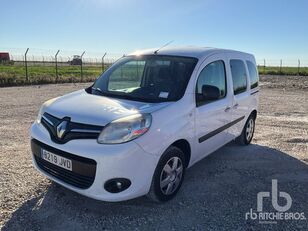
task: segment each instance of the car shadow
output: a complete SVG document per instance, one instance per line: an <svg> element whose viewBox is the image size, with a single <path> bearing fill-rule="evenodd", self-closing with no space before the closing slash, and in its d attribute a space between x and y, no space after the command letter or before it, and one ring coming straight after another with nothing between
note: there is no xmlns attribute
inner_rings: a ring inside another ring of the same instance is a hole
<svg viewBox="0 0 308 231"><path fill-rule="evenodd" d="M206 229L217 230L240 230L273 229L285 230L298 229L308 230L307 221L279 221L275 224L260 224L257 220L245 219L245 215L251 208L256 212L257 200L257 193L263 191L271 191L271 179L278 179L278 191L288 192L292 198L292 208L287 212L304 212L308 220L308 167L306 163L293 157L288 154L272 148L255 144L247 146L240 146L230 143L199 162L186 171L185 180L179 193L173 200L162 204L151 202L145 197L123 202L111 203L99 201L82 196L54 183L50 183L48 189L41 195L27 201L14 212L3 228L3 230L82 230L86 229L95 230L127 230L185 229L202 230ZM263 202L265 211L274 212L269 198ZM286 201L279 199L279 204L284 205Z"/></svg>

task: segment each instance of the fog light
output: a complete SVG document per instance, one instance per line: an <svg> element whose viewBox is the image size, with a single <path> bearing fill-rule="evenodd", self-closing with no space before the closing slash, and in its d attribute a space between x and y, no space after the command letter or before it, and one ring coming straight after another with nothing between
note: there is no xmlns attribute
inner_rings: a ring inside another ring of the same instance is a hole
<svg viewBox="0 0 308 231"><path fill-rule="evenodd" d="M122 178L115 178L107 181L104 185L105 190L111 193L118 193L123 191L130 187L131 183L132 182L128 179Z"/></svg>

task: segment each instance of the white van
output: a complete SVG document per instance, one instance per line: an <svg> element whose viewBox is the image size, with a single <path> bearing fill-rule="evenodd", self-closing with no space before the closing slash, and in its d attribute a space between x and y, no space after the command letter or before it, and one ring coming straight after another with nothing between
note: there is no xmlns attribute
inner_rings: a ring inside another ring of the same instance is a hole
<svg viewBox="0 0 308 231"><path fill-rule="evenodd" d="M157 201L166 201L174 197L180 188L187 168L232 140L236 139L242 144L249 144L253 136L258 107L258 74L254 55L236 51L208 48L182 47L184 48L168 48L140 51L121 58L96 80L92 86L48 101L42 105L37 119L31 127L31 143L34 165L44 175L61 185L86 196L105 201L120 201L146 195Z"/></svg>

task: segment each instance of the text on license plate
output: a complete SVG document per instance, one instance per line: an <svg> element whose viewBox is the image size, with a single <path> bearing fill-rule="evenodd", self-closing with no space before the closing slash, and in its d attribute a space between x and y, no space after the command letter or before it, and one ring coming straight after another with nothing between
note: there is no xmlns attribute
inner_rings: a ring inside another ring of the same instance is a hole
<svg viewBox="0 0 308 231"><path fill-rule="evenodd" d="M68 170L72 171L72 161L68 159L50 152L46 150L42 149L41 152L41 158L53 164Z"/></svg>

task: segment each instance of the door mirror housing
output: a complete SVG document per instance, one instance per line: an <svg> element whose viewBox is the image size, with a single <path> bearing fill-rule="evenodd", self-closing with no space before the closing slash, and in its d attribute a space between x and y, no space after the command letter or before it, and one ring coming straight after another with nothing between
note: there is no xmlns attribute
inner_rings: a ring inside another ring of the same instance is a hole
<svg viewBox="0 0 308 231"><path fill-rule="evenodd" d="M218 87L210 85L203 85L202 88L202 92L203 100L216 100L220 98L220 91Z"/></svg>

